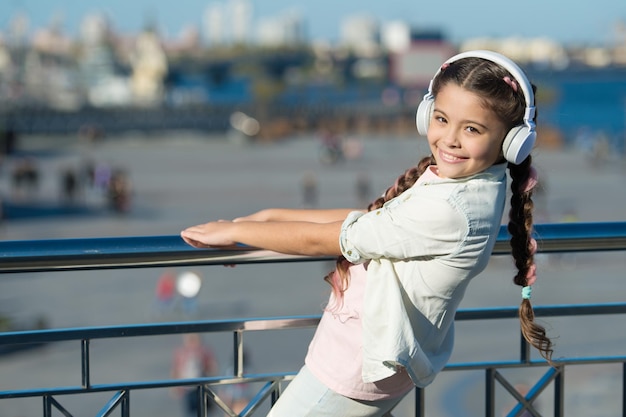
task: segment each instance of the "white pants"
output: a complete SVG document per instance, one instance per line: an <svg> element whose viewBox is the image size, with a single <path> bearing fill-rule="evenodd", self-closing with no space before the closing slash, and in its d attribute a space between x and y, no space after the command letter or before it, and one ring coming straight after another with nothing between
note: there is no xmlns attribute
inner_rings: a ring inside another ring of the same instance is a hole
<svg viewBox="0 0 626 417"><path fill-rule="evenodd" d="M388 417L392 417L391 410L401 401L403 397L374 401L355 400L339 394L328 388L313 376L305 365L288 385L283 393L266 417Z"/></svg>

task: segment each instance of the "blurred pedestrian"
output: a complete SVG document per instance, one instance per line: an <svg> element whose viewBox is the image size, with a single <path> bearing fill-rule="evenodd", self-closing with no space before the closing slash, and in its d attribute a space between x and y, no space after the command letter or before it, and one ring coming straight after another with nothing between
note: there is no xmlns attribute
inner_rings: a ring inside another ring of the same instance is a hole
<svg viewBox="0 0 626 417"><path fill-rule="evenodd" d="M358 203L359 207L367 207L367 206L371 199L371 182L369 177L366 172L362 172L358 174L356 181L356 196Z"/></svg>
<svg viewBox="0 0 626 417"><path fill-rule="evenodd" d="M15 194L18 198L26 196L26 197L31 198L36 197L39 187L39 180L40 176L37 161L33 158L22 158L17 161L12 173L12 187Z"/></svg>
<svg viewBox="0 0 626 417"><path fill-rule="evenodd" d="M302 179L302 189L303 207L316 207L318 202L318 194L317 181L316 177L314 173L309 171L305 173Z"/></svg>
<svg viewBox="0 0 626 417"><path fill-rule="evenodd" d="M344 157L340 138L329 128L321 130L320 136L321 146L319 152L319 160L324 165L333 165L342 160Z"/></svg>
<svg viewBox="0 0 626 417"><path fill-rule="evenodd" d="M70 167L66 167L61 171L60 176L60 181L62 193L61 196L62 202L69 204L75 204L78 190L78 179L76 174L74 170Z"/></svg>
<svg viewBox="0 0 626 417"><path fill-rule="evenodd" d="M110 207L116 212L121 213L125 213L130 210L131 186L127 173L121 169L117 169L113 171L108 184L108 198Z"/></svg>
<svg viewBox="0 0 626 417"><path fill-rule="evenodd" d="M14 126L13 119L9 117L0 127L0 156L11 155L16 151L18 138L18 134Z"/></svg>
<svg viewBox="0 0 626 417"><path fill-rule="evenodd" d="M204 344L200 335L196 333L183 334L183 343L174 350L172 364L171 373L172 379L191 379L217 375L218 369L217 362L213 351L208 345ZM196 385L177 387L173 389L173 395L182 401L183 411L183 417L197 417L200 402L197 393ZM207 408L211 408L213 403L209 401L205 403Z"/></svg>
<svg viewBox="0 0 626 417"><path fill-rule="evenodd" d="M172 310L175 302L176 290L176 277L173 271L167 270L162 273L157 282L155 289L155 307L156 311L159 315Z"/></svg>

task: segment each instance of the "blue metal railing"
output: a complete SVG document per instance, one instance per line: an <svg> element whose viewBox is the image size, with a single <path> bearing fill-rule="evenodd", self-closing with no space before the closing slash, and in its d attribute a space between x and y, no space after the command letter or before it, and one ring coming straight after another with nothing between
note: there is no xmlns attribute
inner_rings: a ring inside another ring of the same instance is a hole
<svg viewBox="0 0 626 417"><path fill-rule="evenodd" d="M139 390L183 386L197 387L198 401L215 403L231 416L249 416L259 410L264 402L277 400L283 385L293 377L293 373L243 374L244 333L255 331L312 328L318 323L320 316L284 317L220 320L27 331L0 333L0 345L48 343L67 341L80 341L81 385L0 391L0 399L15 398L38 397L43 399L43 415L49 417L55 409L67 416L72 416L57 398L65 395L100 392L113 393L98 415L106 416L119 407L122 416L130 416L130 397L132 392ZM157 236L153 237L133 237L0 242L0 273L40 272L172 266L318 261L333 258L289 256L242 246L226 250L200 250L189 247L177 236ZM233 333L234 370L232 375L204 378L93 384L91 379L90 340L178 334L185 333ZM542 360L531 360L529 345L521 338L519 360L463 363L450 363L444 371L479 370L485 371L485 416L495 416L495 386L499 382L518 402L509 415L519 415L525 411L537 417L538 413L532 403L550 384L554 383L554 416L564 416L564 370L567 365L601 363L622 363L622 416L626 416L624 401L626 397L626 356L560 358L556 367L550 367ZM576 223L536 225L540 252L626 251L626 223ZM535 306L535 314L540 317L626 314L626 302L580 305ZM242 382L263 383L262 387L244 410L237 414L217 395L216 387ZM519 394L499 370L523 367L545 367L547 371L526 395ZM494 320L517 317L517 307L459 310L456 321ZM508 235L504 226L499 233L494 254L508 254ZM416 389L415 416L425 416L425 389ZM207 416L207 407L200 407L199 416Z"/></svg>
<svg viewBox="0 0 626 417"><path fill-rule="evenodd" d="M86 270L120 268L152 267L235 264L315 261L335 259L331 257L310 257L291 255L284 255L242 246L226 250L209 249L199 250L186 245L179 236L151 236L145 237L84 238L29 241L8 241L0 242L0 273L37 272L72 270ZM561 252L612 251L626 251L626 222L608 222L606 223L568 223L535 225L539 247L541 253ZM493 254L498 255L510 253L507 230L503 225L499 233Z"/></svg>

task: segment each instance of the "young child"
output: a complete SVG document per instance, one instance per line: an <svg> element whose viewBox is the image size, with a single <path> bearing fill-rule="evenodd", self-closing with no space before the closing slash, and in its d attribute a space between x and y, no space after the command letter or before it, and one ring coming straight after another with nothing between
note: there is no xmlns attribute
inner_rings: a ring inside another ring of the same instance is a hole
<svg viewBox="0 0 626 417"><path fill-rule="evenodd" d="M553 347L543 328L535 323L530 299L531 287L535 280L532 189L537 181L530 154L535 141L535 89L518 66L506 57L489 51L474 51L456 55L444 63L435 75L416 115L418 132L427 137L432 154L407 171L379 198L364 211L344 209L312 210L268 209L231 221L212 222L188 228L180 234L186 242L197 247L220 247L239 243L283 253L306 255L338 255L337 268L325 278L332 287L332 294L310 346L303 368L290 384L269 413L271 417L323 416L361 417L388 416L397 403L415 386L426 387L448 362L453 346L453 318L469 282L486 267L493 249L505 205L507 167L512 179L508 230L517 273L513 279L522 289L520 319L523 336L550 362Z"/></svg>
<svg viewBox="0 0 626 417"><path fill-rule="evenodd" d="M214 354L212 348L203 342L200 334L196 333L183 334L183 343L174 350L171 369L171 376L175 379L190 379L216 375L218 370L217 362ZM197 391L194 387L177 387L172 390L173 394L182 401L183 409L185 417L194 417L198 416L198 409L199 405ZM209 408L213 404L208 401Z"/></svg>

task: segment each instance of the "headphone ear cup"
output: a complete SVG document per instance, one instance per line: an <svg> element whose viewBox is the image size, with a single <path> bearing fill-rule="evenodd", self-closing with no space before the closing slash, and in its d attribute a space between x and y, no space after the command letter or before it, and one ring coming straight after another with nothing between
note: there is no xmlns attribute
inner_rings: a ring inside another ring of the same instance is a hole
<svg viewBox="0 0 626 417"><path fill-rule="evenodd" d="M505 159L509 162L518 165L522 162L529 156L536 141L536 132L526 125L518 125L510 130L506 136L503 143L503 154Z"/></svg>
<svg viewBox="0 0 626 417"><path fill-rule="evenodd" d="M419 134L425 136L427 133L433 109L433 98L425 97L419 105L417 109L416 116L416 122L417 130Z"/></svg>

